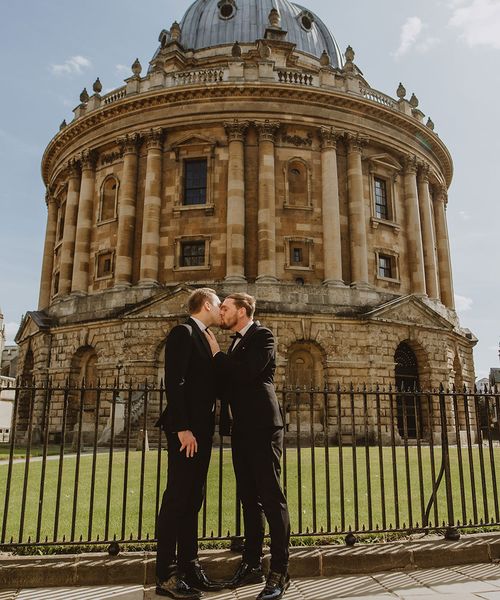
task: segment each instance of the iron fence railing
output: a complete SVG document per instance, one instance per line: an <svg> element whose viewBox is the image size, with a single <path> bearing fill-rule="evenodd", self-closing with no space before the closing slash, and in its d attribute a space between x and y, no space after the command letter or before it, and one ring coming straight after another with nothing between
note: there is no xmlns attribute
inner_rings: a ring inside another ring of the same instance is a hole
<svg viewBox="0 0 500 600"><path fill-rule="evenodd" d="M290 508L293 536L344 535L350 544L359 533L407 532L443 530L448 538L458 538L461 528L500 527L498 472L500 465L500 393L494 388L467 390L444 389L424 391L374 387L338 387L319 389L280 389L278 393L287 425L282 463L282 480ZM155 540L155 522L165 484L167 460L163 438L154 424L165 404L164 386L143 385L58 387L47 381L44 385L15 383L9 444L0 444L0 489L5 491L0 507L0 549L26 545L140 543ZM232 470L229 439L216 436L200 520L199 539L238 539L243 530Z"/></svg>

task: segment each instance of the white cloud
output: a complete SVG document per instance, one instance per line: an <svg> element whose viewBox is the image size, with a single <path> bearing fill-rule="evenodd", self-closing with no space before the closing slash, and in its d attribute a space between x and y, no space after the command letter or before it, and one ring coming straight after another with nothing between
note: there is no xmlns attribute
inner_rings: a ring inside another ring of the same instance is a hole
<svg viewBox="0 0 500 600"><path fill-rule="evenodd" d="M58 75L65 75L78 74L82 73L84 69L90 68L92 64L89 59L80 55L76 55L69 58L62 64L52 64L50 68L53 74Z"/></svg>
<svg viewBox="0 0 500 600"><path fill-rule="evenodd" d="M116 67L115 67L118 74L132 74L130 66L125 65L121 64L117 64Z"/></svg>
<svg viewBox="0 0 500 600"><path fill-rule="evenodd" d="M19 328L20 324L16 322L8 322L6 323L5 324L5 329L6 343L9 344L13 344L15 335L16 335Z"/></svg>
<svg viewBox="0 0 500 600"><path fill-rule="evenodd" d="M440 43L441 41L439 38L435 37L429 37L425 38L420 42L416 45L416 50L422 54L427 52L434 47Z"/></svg>
<svg viewBox="0 0 500 600"><path fill-rule="evenodd" d="M415 44L422 31L423 25L422 21L419 17L413 16L415 17L409 17L405 22L402 27L400 35L400 45L395 54L396 57L400 57L409 51L411 47Z"/></svg>
<svg viewBox="0 0 500 600"><path fill-rule="evenodd" d="M471 298L455 294L455 305L457 312L465 312L471 309L473 304L473 300Z"/></svg>
<svg viewBox="0 0 500 600"><path fill-rule="evenodd" d="M460 31L460 35L469 46L485 45L496 49L500 49L500 0L469 0L465 5L454 3L453 9L453 13L448 24L456 28Z"/></svg>

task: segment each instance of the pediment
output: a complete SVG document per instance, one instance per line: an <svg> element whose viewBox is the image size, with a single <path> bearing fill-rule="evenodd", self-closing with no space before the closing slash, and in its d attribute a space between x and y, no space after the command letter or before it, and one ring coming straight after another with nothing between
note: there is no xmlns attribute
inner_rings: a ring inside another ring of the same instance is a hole
<svg viewBox="0 0 500 600"><path fill-rule="evenodd" d="M45 313L41 311L31 311L26 313L22 320L18 331L15 337L15 343L20 344L27 339L35 335L41 331L49 329L50 325L50 321Z"/></svg>
<svg viewBox="0 0 500 600"><path fill-rule="evenodd" d="M187 286L180 286L172 291L161 292L153 297L142 302L131 309L128 309L122 316L126 318L165 317L172 317L187 316L187 300L193 290Z"/></svg>
<svg viewBox="0 0 500 600"><path fill-rule="evenodd" d="M454 329L454 325L419 298L414 296L406 296L389 302L380 306L364 315L367 320L397 323L408 325L417 325L430 328L452 330Z"/></svg>
<svg viewBox="0 0 500 600"><path fill-rule="evenodd" d="M386 153L379 154L373 155L368 158L370 163L374 163L387 169L398 172L402 170L402 165L395 158L390 155Z"/></svg>
<svg viewBox="0 0 500 600"><path fill-rule="evenodd" d="M173 150L187 146L212 146L216 145L217 141L208 137L202 135L196 134L194 135L190 134L179 139L175 142L171 146Z"/></svg>

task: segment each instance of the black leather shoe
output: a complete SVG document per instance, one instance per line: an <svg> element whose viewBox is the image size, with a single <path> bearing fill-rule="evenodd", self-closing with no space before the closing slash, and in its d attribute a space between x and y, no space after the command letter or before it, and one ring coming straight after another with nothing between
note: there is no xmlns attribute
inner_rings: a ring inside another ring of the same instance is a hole
<svg viewBox="0 0 500 600"><path fill-rule="evenodd" d="M157 580L156 585L156 594L172 598L175 600L201 600L202 594L188 585L183 579L176 575L173 575L165 581L161 581Z"/></svg>
<svg viewBox="0 0 500 600"><path fill-rule="evenodd" d="M283 574L276 572L270 571L267 578L265 586L261 593L258 595L256 600L280 600L290 585L290 578L288 574Z"/></svg>
<svg viewBox="0 0 500 600"><path fill-rule="evenodd" d="M201 565L198 561L190 564L184 571L183 579L188 585L196 590L203 591L219 591L224 588L224 584L218 582L212 581L208 578Z"/></svg>
<svg viewBox="0 0 500 600"><path fill-rule="evenodd" d="M252 566L242 560L234 576L226 583L226 587L233 589L243 586L252 584L261 583L265 580L263 571L260 563L256 566Z"/></svg>

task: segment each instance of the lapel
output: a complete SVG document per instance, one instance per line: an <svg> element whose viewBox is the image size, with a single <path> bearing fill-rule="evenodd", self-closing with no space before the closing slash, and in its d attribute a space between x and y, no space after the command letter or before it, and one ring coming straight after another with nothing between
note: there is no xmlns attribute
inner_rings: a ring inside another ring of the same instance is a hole
<svg viewBox="0 0 500 600"><path fill-rule="evenodd" d="M251 337L253 336L257 329L260 323L256 322L255 321L252 325L241 339L237 345L231 353L231 354L235 354L241 351L245 348L246 344Z"/></svg>
<svg viewBox="0 0 500 600"><path fill-rule="evenodd" d="M203 332L199 328L195 321L189 318L187 322L193 329L193 333L196 341L197 339L199 345L200 343L204 347L211 359L212 357L212 352L209 344Z"/></svg>

